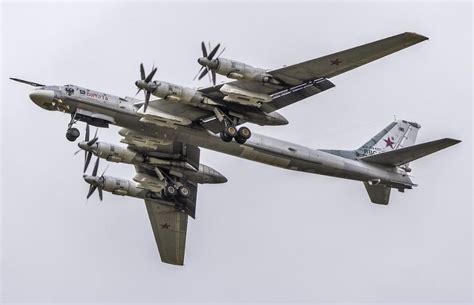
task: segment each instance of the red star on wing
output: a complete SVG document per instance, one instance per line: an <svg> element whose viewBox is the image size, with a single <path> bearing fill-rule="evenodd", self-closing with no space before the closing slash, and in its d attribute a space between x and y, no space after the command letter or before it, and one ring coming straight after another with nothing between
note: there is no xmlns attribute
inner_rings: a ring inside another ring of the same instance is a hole
<svg viewBox="0 0 474 305"><path fill-rule="evenodd" d="M339 58L335 58L337 59L331 60L330 59L331 65L335 65L337 66L341 63L342 63L341 59L340 61Z"/></svg>

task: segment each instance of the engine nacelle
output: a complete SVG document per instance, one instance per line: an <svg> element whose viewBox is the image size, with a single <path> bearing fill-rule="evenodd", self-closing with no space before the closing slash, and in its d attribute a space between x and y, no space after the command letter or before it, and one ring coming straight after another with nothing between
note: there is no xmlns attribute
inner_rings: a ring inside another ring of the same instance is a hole
<svg viewBox="0 0 474 305"><path fill-rule="evenodd" d="M244 79L257 82L277 84L277 85L282 83L267 72L263 69L253 67L244 63L236 61L223 58L219 58L215 60L217 63L216 72L227 77L235 79Z"/></svg>
<svg viewBox="0 0 474 305"><path fill-rule="evenodd" d="M177 85L171 83L156 81L152 84L156 88L153 92L153 96L154 95L161 98L166 99L188 103L196 104L202 102L204 98L201 93L194 89Z"/></svg>
<svg viewBox="0 0 474 305"><path fill-rule="evenodd" d="M113 162L128 163L132 164L133 163L140 163L144 161L143 155L124 147L108 143L102 142L98 142L95 151L98 157L103 158L109 161Z"/></svg>
<svg viewBox="0 0 474 305"><path fill-rule="evenodd" d="M113 194L123 196L128 196L140 198L144 198L148 195L149 191L139 188L131 181L113 177L108 176L104 176L102 183L102 189Z"/></svg>

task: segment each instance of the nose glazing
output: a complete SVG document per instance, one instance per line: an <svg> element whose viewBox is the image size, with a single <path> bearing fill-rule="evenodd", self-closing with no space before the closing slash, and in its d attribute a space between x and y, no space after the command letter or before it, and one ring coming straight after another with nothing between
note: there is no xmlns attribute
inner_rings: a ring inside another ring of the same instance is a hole
<svg viewBox="0 0 474 305"><path fill-rule="evenodd" d="M33 91L29 96L32 101L39 105L42 105L46 103L50 103L54 101L54 97L55 97L54 91L48 90L35 90L37 91Z"/></svg>

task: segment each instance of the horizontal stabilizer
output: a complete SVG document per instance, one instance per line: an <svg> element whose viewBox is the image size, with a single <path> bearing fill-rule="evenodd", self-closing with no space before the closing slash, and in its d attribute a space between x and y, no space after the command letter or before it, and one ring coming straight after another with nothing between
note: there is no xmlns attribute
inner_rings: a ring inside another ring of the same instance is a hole
<svg viewBox="0 0 474 305"><path fill-rule="evenodd" d="M369 196L372 203L386 205L389 203L391 188L388 186L380 184L376 185L372 185L367 182L364 182L367 191Z"/></svg>
<svg viewBox="0 0 474 305"><path fill-rule="evenodd" d="M373 163L390 166L399 166L405 164L423 157L453 145L457 144L462 141L453 139L447 138L442 139L406 147L382 153L361 158L360 160Z"/></svg>

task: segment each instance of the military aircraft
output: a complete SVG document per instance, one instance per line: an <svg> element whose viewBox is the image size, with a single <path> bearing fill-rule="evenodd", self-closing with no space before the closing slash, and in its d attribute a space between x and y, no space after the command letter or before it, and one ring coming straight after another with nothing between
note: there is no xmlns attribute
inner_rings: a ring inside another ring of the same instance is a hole
<svg viewBox="0 0 474 305"><path fill-rule="evenodd" d="M101 201L104 191L117 195L130 196L144 199L162 262L183 266L188 216L195 218L198 183L224 183L228 180L217 171L200 163L200 147L286 169L355 180L363 182L373 203L387 205L392 187L402 192L417 186L410 180L408 163L461 141L447 138L415 145L419 124L403 120L394 121L356 150L318 150L257 134L252 135L249 128L241 125L245 123L264 125L285 125L287 121L277 110L334 87L330 78L420 42L428 38L415 33L404 33L319 58L273 70L254 68L249 65L220 57L223 50L216 57L220 44L211 49L202 43L202 56L198 61L201 67L196 78L210 77L212 85L201 89L186 88L166 82L153 80L157 70L154 66L147 76L144 67L140 64L140 78L135 85L146 94L144 101L129 97L120 97L73 85L53 86L12 78L12 79L38 88L30 94L31 100L43 109L70 113L71 117L66 134L67 140L74 141L80 136L79 130L72 126L78 121L87 122L84 139L77 145L85 152L83 173L86 173L93 155L98 156L91 173L82 177L90 186L87 199L97 190ZM113 162L132 164L137 171L132 181L98 174L100 158ZM89 125L107 127L112 124L121 127L119 133L125 146L100 141L97 135L91 136ZM236 80L216 85L216 73ZM159 98L151 100L152 95Z"/></svg>

